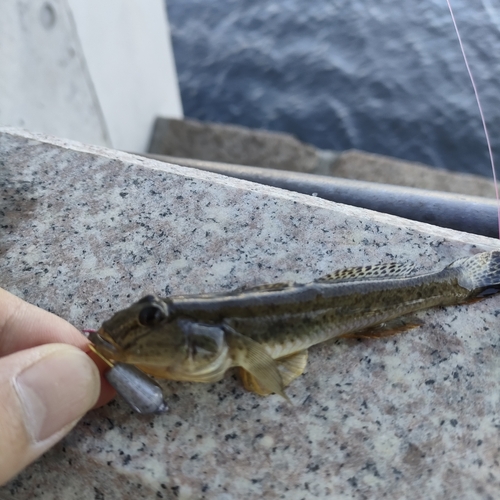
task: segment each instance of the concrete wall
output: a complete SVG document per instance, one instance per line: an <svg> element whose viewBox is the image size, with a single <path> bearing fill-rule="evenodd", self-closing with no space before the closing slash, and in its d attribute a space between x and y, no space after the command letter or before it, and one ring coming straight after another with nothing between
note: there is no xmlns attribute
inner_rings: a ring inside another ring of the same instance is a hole
<svg viewBox="0 0 500 500"><path fill-rule="evenodd" d="M162 0L75 0L67 0L71 7L82 48L109 132L113 147L133 151L146 151L156 115L182 118L183 114L166 10Z"/></svg>
<svg viewBox="0 0 500 500"><path fill-rule="evenodd" d="M0 126L16 126L90 143L137 151L145 151L156 114L182 118L182 108L171 47L166 14L162 0L150 0L143 2L136 0L14 0L0 3Z"/></svg>

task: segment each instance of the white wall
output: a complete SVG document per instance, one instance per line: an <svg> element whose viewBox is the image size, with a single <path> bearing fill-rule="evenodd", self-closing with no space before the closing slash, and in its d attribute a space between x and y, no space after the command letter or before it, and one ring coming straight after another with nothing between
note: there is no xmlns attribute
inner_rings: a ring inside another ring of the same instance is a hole
<svg viewBox="0 0 500 500"><path fill-rule="evenodd" d="M133 151L146 151L154 119L158 115L182 119L183 114L164 0L68 0L71 7L88 68L94 84L110 135L112 144L115 148Z"/></svg>
<svg viewBox="0 0 500 500"><path fill-rule="evenodd" d="M0 126L14 126L101 145L111 145L104 120L82 53L71 18L71 13L65 0L5 0L0 2Z"/></svg>
<svg viewBox="0 0 500 500"><path fill-rule="evenodd" d="M16 126L90 143L110 146L131 151L146 151L154 118L158 115L176 118L183 116L164 0L0 0L0 126Z"/></svg>

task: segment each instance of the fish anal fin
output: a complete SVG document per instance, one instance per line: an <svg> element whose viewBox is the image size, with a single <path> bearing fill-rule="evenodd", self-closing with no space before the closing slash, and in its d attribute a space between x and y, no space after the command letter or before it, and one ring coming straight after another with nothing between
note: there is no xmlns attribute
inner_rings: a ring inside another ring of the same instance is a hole
<svg viewBox="0 0 500 500"><path fill-rule="evenodd" d="M462 305L468 305L476 303L481 301L485 299L487 297L482 297L482 296L480 297L473 297L469 298L459 303Z"/></svg>
<svg viewBox="0 0 500 500"><path fill-rule="evenodd" d="M282 378L283 386L287 386L304 372L307 364L308 354L308 350L303 350L283 358L276 360L280 373Z"/></svg>
<svg viewBox="0 0 500 500"><path fill-rule="evenodd" d="M412 274L415 267L413 263L394 263L389 263L341 269L320 278L315 281L317 282L324 283L333 282L337 283L344 282L389 279L400 277L406 277Z"/></svg>
<svg viewBox="0 0 500 500"><path fill-rule="evenodd" d="M459 304L475 304L475 303L497 294L500 290L500 286L491 286L485 288L479 289L473 297L469 297Z"/></svg>
<svg viewBox="0 0 500 500"><path fill-rule="evenodd" d="M336 338L350 338L365 339L382 338L391 336L422 326L425 322L413 317L409 317L405 318L399 318L395 320L389 321L380 325L356 332L348 333L341 335Z"/></svg>
<svg viewBox="0 0 500 500"><path fill-rule="evenodd" d="M289 401L287 396L284 391L284 386L277 362L270 356L262 345L250 338L240 334L233 329L226 325L225 328L225 337L235 364L240 367L240 372L242 373L244 386L249 390L258 394L266 394L275 393L280 395Z"/></svg>

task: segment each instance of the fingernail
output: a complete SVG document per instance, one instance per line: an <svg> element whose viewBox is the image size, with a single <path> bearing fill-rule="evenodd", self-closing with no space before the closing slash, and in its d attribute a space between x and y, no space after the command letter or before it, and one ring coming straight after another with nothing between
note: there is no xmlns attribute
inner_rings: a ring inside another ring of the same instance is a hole
<svg viewBox="0 0 500 500"><path fill-rule="evenodd" d="M62 346L60 350L56 351L41 359L20 373L16 379L16 387L24 412L26 427L35 442L44 440L78 419L95 404L100 391L100 384L98 371L95 365L87 355L76 348L68 346Z"/></svg>

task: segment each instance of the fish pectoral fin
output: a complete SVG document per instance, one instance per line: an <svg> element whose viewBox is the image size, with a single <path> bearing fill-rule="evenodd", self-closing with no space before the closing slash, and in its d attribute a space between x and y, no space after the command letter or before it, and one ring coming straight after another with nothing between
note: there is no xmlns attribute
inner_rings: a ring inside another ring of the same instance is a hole
<svg viewBox="0 0 500 500"><path fill-rule="evenodd" d="M307 364L308 353L307 349L294 354L280 359L274 360L281 376L283 388L287 386L294 380L303 373ZM241 380L245 388L249 391L264 396L275 392L268 389L264 386L253 376L246 370L240 367L239 371Z"/></svg>
<svg viewBox="0 0 500 500"><path fill-rule="evenodd" d="M290 401L284 390L284 386L280 372L276 361L270 356L262 345L246 336L240 334L231 328L227 326L225 328L226 340L236 365L240 367L240 371L244 386L247 390L263 395L274 393L278 394Z"/></svg>
<svg viewBox="0 0 500 500"><path fill-rule="evenodd" d="M352 338L365 339L382 338L392 336L421 326L425 323L418 318L410 317L400 318L395 320L389 321L378 326L356 332L348 333L341 335L336 338Z"/></svg>
<svg viewBox="0 0 500 500"><path fill-rule="evenodd" d="M264 386L260 384L258 380L246 370L239 366L238 370L241 381L244 387L247 391L255 393L262 396L272 395L273 391Z"/></svg>
<svg viewBox="0 0 500 500"><path fill-rule="evenodd" d="M276 360L282 379L283 385L285 387L289 385L289 384L303 373L305 369L307 364L308 354L308 350L303 350L289 356Z"/></svg>

